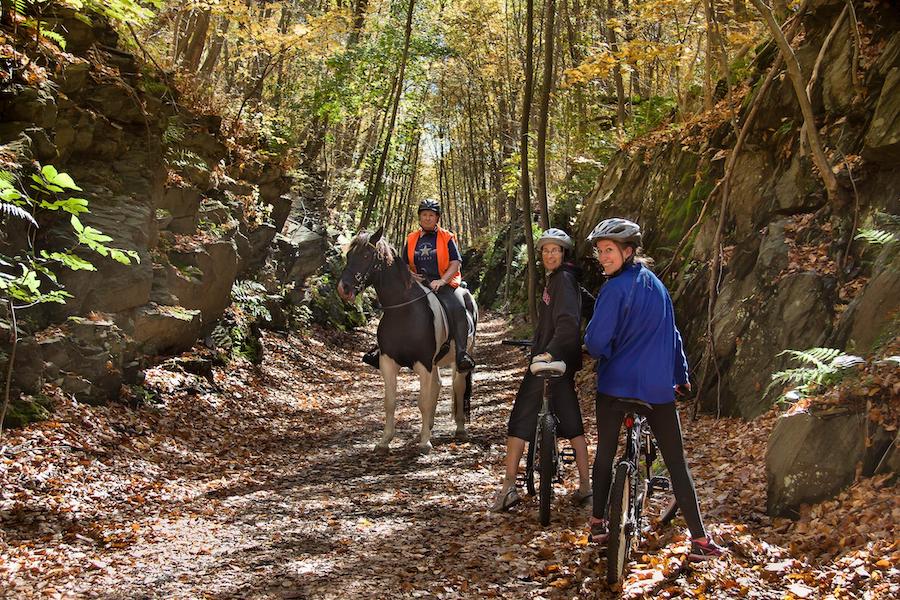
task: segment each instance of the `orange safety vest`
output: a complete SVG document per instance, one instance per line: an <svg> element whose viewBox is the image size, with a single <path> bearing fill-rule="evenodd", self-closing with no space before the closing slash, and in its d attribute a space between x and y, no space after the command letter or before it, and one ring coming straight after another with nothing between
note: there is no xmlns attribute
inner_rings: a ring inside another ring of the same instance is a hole
<svg viewBox="0 0 900 600"><path fill-rule="evenodd" d="M449 251L448 247L450 240L455 240L455 235L449 231L438 226L437 229L437 248L438 270L442 274L448 270L450 265ZM420 228L409 234L407 241L408 263L412 273L416 272L414 257L415 248L423 230ZM459 286L462 280L460 272L458 271L448 283L451 287L455 288Z"/></svg>

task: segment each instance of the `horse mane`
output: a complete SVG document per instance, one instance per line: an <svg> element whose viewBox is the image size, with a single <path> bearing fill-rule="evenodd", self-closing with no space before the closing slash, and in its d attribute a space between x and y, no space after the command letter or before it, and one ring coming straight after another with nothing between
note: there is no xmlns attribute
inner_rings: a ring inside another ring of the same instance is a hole
<svg viewBox="0 0 900 600"><path fill-rule="evenodd" d="M374 246L376 260L383 263L386 267L392 267L396 261L400 258L399 254L393 246L382 236ZM369 240L375 233L363 231L359 233L350 245L350 250L363 247L370 244ZM408 268L397 269L400 273L404 284L406 288L410 287L413 281L411 273Z"/></svg>

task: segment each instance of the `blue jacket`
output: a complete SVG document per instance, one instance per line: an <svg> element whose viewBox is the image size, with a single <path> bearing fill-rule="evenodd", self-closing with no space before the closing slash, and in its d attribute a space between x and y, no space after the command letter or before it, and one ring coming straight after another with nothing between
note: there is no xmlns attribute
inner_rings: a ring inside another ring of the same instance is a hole
<svg viewBox="0 0 900 600"><path fill-rule="evenodd" d="M597 391L611 396L638 399L651 404L662 404L674 401L674 385L688 383L688 365L683 351L681 335L675 324L673 306L667 290L660 280L648 269L639 264L625 265L619 274L611 278L601 289L596 301L593 316L585 332L585 344L592 357L597 359Z"/></svg>

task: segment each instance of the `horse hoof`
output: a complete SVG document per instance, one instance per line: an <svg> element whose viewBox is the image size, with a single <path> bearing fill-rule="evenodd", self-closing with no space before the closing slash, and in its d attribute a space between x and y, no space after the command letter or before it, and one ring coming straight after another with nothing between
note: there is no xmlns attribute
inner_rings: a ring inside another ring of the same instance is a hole
<svg viewBox="0 0 900 600"><path fill-rule="evenodd" d="M432 444L430 442L428 443L423 445L419 445L418 450L420 455L426 455L430 453L433 448Z"/></svg>
<svg viewBox="0 0 900 600"><path fill-rule="evenodd" d="M458 441L468 441L469 439L469 434L464 430L457 430L455 436Z"/></svg>
<svg viewBox="0 0 900 600"><path fill-rule="evenodd" d="M386 445L382 446L383 445L376 445L374 449L375 453L379 455L384 455L388 454L390 448Z"/></svg>

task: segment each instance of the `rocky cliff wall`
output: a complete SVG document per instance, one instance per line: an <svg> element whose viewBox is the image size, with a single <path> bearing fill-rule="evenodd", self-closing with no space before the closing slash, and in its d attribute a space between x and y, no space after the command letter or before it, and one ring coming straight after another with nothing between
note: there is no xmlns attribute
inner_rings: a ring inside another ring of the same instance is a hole
<svg viewBox="0 0 900 600"><path fill-rule="evenodd" d="M137 377L140 354L176 353L191 347L201 334L208 333L231 301L232 284L262 265L293 210L304 201L280 163L226 145L219 116L196 114L178 102L178 93L148 65L121 48L116 31L97 17L90 26L64 10L52 17L66 33L68 54L45 48L32 57L14 50L29 47L25 40L7 39L9 71L0 84L0 151L7 169L26 181L38 161L72 175L91 211L80 216L82 222L112 237L111 246L134 251L141 261L127 266L95 255L90 257L98 271L60 272L60 279L72 297L65 305L23 310L26 337L22 339L14 373L16 388L35 393L43 381L55 381L82 400L99 401L117 396L121 384ZM287 235L278 238L286 284L300 282L321 263L325 248L324 237L293 221ZM40 244L65 247L71 234L59 219L45 218L38 230ZM7 219L2 242L8 250L23 241Z"/></svg>
<svg viewBox="0 0 900 600"><path fill-rule="evenodd" d="M871 223L874 212L900 213L900 14L886 4L856 3L862 38L857 86L851 62L854 40L846 18L826 51L812 97L818 125L848 204L838 211L828 203L824 189L800 143L800 111L787 76L777 78L764 97L755 97L774 57L774 48L760 51L738 118L742 124L752 103L762 103L748 139L735 164L723 243L715 248L719 200L714 200L666 279L675 300L680 325L686 337L691 365L698 366L705 343L708 267L715 251L725 259L712 323L720 385L711 377L704 393L704 409L751 418L769 409L775 394L765 395L772 373L787 366L787 358L777 356L783 349L830 345L865 354L897 337L900 279L895 248L888 246L876 260L879 251L853 239L856 227ZM665 269L677 244L695 221L719 178L736 137L724 107L685 126L646 137L615 156L578 216L575 233L582 241L600 219L620 215L639 220L646 232L646 247L658 262L657 273ZM804 73L810 73L825 39L846 3L838 0L812 0L795 49Z"/></svg>

